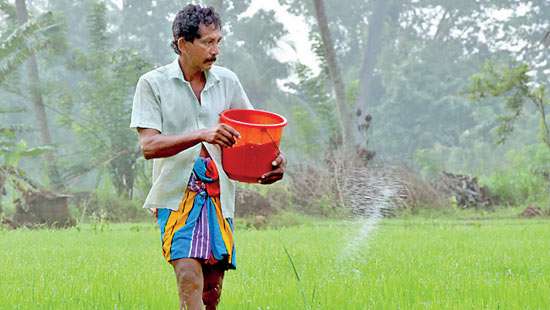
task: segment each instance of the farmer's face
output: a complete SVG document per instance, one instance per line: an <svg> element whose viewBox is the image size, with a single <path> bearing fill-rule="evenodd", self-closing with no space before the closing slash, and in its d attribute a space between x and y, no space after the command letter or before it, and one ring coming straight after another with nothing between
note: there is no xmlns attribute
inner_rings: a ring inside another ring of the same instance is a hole
<svg viewBox="0 0 550 310"><path fill-rule="evenodd" d="M211 67L216 60L219 53L219 47L222 37L220 29L213 24L206 26L200 23L199 30L200 38L196 38L191 42L186 41L182 38L178 39L178 44L183 55L189 63L192 66L203 71L211 68Z"/></svg>

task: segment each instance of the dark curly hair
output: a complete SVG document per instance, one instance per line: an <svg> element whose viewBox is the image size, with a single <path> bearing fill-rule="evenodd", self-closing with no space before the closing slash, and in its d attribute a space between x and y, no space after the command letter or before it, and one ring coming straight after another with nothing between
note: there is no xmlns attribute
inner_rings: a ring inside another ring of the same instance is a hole
<svg viewBox="0 0 550 310"><path fill-rule="evenodd" d="M177 13L174 19L172 27L173 37L173 41L171 42L171 46L178 55L181 53L177 45L177 40L182 37L187 41L192 42L195 38L200 38L199 29L199 25L202 24L207 26L213 24L219 29L221 29L221 20L219 15L213 7L205 7L198 5L189 4Z"/></svg>

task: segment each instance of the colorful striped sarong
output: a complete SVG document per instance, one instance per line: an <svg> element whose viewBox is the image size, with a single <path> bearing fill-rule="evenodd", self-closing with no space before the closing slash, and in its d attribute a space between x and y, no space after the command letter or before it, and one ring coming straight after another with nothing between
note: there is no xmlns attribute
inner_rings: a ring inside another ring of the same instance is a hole
<svg viewBox="0 0 550 310"><path fill-rule="evenodd" d="M168 262L183 258L195 258L206 264L220 264L225 269L236 269L235 250L233 238L233 223L231 218L224 218L222 213L220 199L220 190L217 170L214 162L210 158L198 157L195 163L183 198L177 211L169 209L158 209L158 222L161 231L162 249L163 255Z"/></svg>

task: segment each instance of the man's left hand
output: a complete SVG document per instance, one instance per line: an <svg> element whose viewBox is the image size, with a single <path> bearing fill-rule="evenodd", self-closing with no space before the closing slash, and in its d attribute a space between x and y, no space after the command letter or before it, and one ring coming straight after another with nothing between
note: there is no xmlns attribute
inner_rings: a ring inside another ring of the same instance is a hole
<svg viewBox="0 0 550 310"><path fill-rule="evenodd" d="M272 171L269 172L263 175L258 181L261 184L271 184L277 181L282 179L284 175L286 164L286 160L283 154L281 152L277 157L272 163Z"/></svg>

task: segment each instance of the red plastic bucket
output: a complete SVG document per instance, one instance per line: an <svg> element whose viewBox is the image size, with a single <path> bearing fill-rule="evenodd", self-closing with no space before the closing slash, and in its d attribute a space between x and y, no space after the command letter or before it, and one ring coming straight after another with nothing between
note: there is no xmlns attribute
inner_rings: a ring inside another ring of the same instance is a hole
<svg viewBox="0 0 550 310"><path fill-rule="evenodd" d="M222 148L222 162L223 168L229 178L243 182L256 183L263 174L272 170L272 161L279 155L279 147L282 134L283 128L287 124L287 120L282 116L275 113L261 110L232 109L222 112L220 116L220 123L224 123L234 128L240 133L241 137L231 148Z"/></svg>

